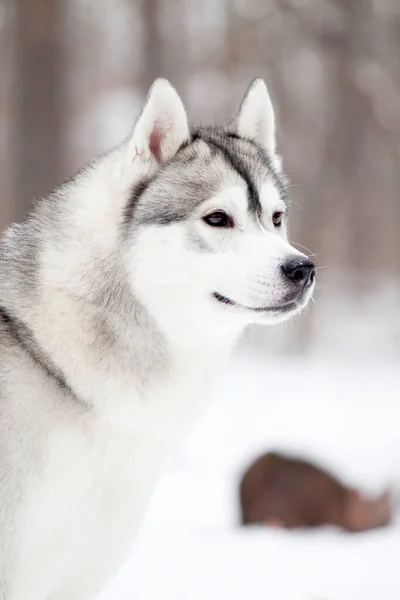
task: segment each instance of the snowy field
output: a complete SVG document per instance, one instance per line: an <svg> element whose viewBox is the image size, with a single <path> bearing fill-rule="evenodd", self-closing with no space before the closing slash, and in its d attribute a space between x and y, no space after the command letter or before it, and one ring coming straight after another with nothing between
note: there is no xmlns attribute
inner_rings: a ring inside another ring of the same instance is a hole
<svg viewBox="0 0 400 600"><path fill-rule="evenodd" d="M155 492L143 529L130 558L101 600L400 600L400 518L392 527L361 534L347 534L333 528L324 528L313 532L299 531L295 533L264 528L242 529L238 527L237 484L242 470L256 454L272 448L298 452L330 469L344 480L373 495L391 484L400 489L400 376L396 365L363 364L357 365L310 361L274 362L267 358L259 362L241 357L234 362L226 375L211 409L174 458Z"/></svg>

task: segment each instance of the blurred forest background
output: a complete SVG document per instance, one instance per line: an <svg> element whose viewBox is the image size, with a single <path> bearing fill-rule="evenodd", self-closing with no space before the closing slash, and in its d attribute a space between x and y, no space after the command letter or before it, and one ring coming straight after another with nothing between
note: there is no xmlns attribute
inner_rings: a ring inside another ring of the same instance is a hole
<svg viewBox="0 0 400 600"><path fill-rule="evenodd" d="M265 77L277 109L279 150L292 183L293 215L290 237L315 253L315 261L321 268L315 305L305 318L281 328L251 332L247 338L254 348L306 353L326 351L337 356L399 357L400 349L400 0L0 0L0 231L10 222L25 217L33 197L40 197L94 155L121 141L129 133L152 80L161 75L170 79L185 100L192 121L208 123L230 118L253 77Z"/></svg>

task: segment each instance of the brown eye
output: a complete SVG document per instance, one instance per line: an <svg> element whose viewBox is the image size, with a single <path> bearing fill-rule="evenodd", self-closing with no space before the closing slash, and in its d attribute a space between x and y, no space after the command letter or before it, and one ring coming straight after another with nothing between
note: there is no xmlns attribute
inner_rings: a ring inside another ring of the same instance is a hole
<svg viewBox="0 0 400 600"><path fill-rule="evenodd" d="M282 223L283 217L283 212L277 211L273 213L272 220L275 227L280 227Z"/></svg>
<svg viewBox="0 0 400 600"><path fill-rule="evenodd" d="M224 228L228 227L230 228L234 226L233 221L225 212L221 211L217 211L204 217L203 220L209 225L213 227L219 227Z"/></svg>

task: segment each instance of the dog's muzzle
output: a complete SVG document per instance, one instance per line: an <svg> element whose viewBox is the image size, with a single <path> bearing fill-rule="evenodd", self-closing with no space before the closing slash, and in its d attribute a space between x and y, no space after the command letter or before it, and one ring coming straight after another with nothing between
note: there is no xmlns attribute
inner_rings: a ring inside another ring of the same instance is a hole
<svg viewBox="0 0 400 600"><path fill-rule="evenodd" d="M314 284L316 271L316 267L308 258L301 256L291 256L280 267L282 275L290 288L283 302L276 305L255 307L245 306L217 292L213 293L214 298L219 302L232 307L239 307L253 312L278 313L289 313L294 311L304 304L307 290Z"/></svg>

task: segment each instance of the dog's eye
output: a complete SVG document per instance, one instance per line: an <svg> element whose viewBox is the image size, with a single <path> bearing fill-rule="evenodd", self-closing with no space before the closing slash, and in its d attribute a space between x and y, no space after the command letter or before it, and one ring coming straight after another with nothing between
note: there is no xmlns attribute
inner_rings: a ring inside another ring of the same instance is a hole
<svg viewBox="0 0 400 600"><path fill-rule="evenodd" d="M275 227L280 227L282 223L283 216L283 212L277 211L273 213L272 220Z"/></svg>
<svg viewBox="0 0 400 600"><path fill-rule="evenodd" d="M233 221L225 212L221 211L217 211L204 217L203 220L209 225L213 227L227 227L232 228L234 225Z"/></svg>

